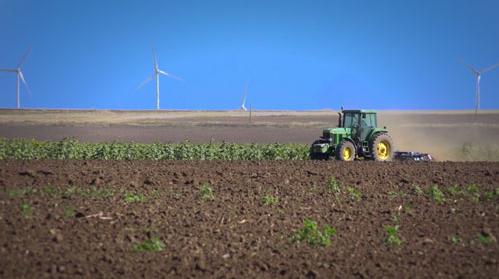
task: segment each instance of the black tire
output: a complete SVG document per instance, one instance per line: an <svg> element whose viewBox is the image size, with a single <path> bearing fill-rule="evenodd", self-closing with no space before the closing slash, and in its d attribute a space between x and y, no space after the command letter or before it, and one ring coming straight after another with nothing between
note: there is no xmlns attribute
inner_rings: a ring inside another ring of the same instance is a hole
<svg viewBox="0 0 499 279"><path fill-rule="evenodd" d="M310 157L311 160L319 160L319 157L317 153L310 153L309 157Z"/></svg>
<svg viewBox="0 0 499 279"><path fill-rule="evenodd" d="M373 136L370 147L371 153L371 158L376 161L393 161L395 147L394 146L393 140L389 134L385 133L379 133Z"/></svg>
<svg viewBox="0 0 499 279"><path fill-rule="evenodd" d="M338 145L335 151L335 155L337 160L344 161L352 161L355 159L356 155L356 150L354 144L349 141L345 140L338 144Z"/></svg>

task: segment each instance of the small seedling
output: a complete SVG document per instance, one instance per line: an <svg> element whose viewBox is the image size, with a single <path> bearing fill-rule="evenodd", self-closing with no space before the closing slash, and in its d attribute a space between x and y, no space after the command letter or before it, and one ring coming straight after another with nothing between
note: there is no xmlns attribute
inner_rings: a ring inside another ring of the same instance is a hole
<svg viewBox="0 0 499 279"><path fill-rule="evenodd" d="M76 213L75 209L72 207L66 207L64 210L64 218L69 219L75 217Z"/></svg>
<svg viewBox="0 0 499 279"><path fill-rule="evenodd" d="M46 185L48 186L42 188L42 190L41 190L44 195L51 196L55 196L57 193L57 189L54 187L50 185Z"/></svg>
<svg viewBox="0 0 499 279"><path fill-rule="evenodd" d="M462 241L462 239L457 235L453 235L451 238L451 240L453 244L453 245L457 245L461 243Z"/></svg>
<svg viewBox="0 0 499 279"><path fill-rule="evenodd" d="M155 189L154 188L151 192L150 196L156 198L160 198L161 196L161 194L159 190Z"/></svg>
<svg viewBox="0 0 499 279"><path fill-rule="evenodd" d="M112 189L106 188L101 189L96 187L97 186L92 186L87 188L83 188L77 191L82 197L89 198L105 198L110 197L114 195L114 193Z"/></svg>
<svg viewBox="0 0 499 279"><path fill-rule="evenodd" d="M422 195L424 192L420 186L416 185L415 184L413 190L416 195Z"/></svg>
<svg viewBox="0 0 499 279"><path fill-rule="evenodd" d="M384 226L385 231L387 234L386 243L389 245L394 246L398 246L402 244L402 241L397 234L398 234L399 227L398 225L394 226L391 226L388 225Z"/></svg>
<svg viewBox="0 0 499 279"><path fill-rule="evenodd" d="M496 189L492 191L488 191L484 193L484 196L487 200L492 201L499 198L499 188L496 188Z"/></svg>
<svg viewBox="0 0 499 279"><path fill-rule="evenodd" d="M70 198L77 194L78 194L78 188L76 186L73 186L69 187L63 192L62 197L65 198Z"/></svg>
<svg viewBox="0 0 499 279"><path fill-rule="evenodd" d="M205 200L214 200L215 198L214 192L213 190L208 183L204 183L200 190L201 198Z"/></svg>
<svg viewBox="0 0 499 279"><path fill-rule="evenodd" d="M141 194L137 194L129 192L125 192L123 196L123 200L127 203L141 202L145 200L145 197Z"/></svg>
<svg viewBox="0 0 499 279"><path fill-rule="evenodd" d="M429 193L430 198L438 203L443 203L445 200L445 196L443 192L441 191L437 185L434 185L430 187L429 190L428 195Z"/></svg>
<svg viewBox="0 0 499 279"><path fill-rule="evenodd" d="M414 211L414 205L411 203L409 202L405 204L404 203L403 208L404 212L409 213L407 214L412 214Z"/></svg>
<svg viewBox="0 0 499 279"><path fill-rule="evenodd" d="M339 194L341 191L341 186L339 182L337 181L335 177L332 177L328 183L327 186L328 191L329 191L334 194Z"/></svg>
<svg viewBox="0 0 499 279"><path fill-rule="evenodd" d="M28 188L24 188L12 189L7 191L7 194L9 198L18 198L23 197L28 194L32 192L32 188L30 187L26 187Z"/></svg>
<svg viewBox="0 0 499 279"><path fill-rule="evenodd" d="M389 191L388 194L388 198L391 200L397 197L398 195L398 193L394 191Z"/></svg>
<svg viewBox="0 0 499 279"><path fill-rule="evenodd" d="M163 251L166 247L166 245L158 238L153 238L146 240L139 244L136 244L133 248L134 251L139 252L159 252Z"/></svg>
<svg viewBox="0 0 499 279"><path fill-rule="evenodd" d="M481 194L480 196L479 188L478 186L474 184L471 184L466 187L466 194L470 197L473 202L479 202L480 198Z"/></svg>
<svg viewBox="0 0 499 279"><path fill-rule="evenodd" d="M29 216L31 215L33 210L32 209L31 205L27 203L23 202L24 203L21 203L20 207L21 213L25 216Z"/></svg>
<svg viewBox="0 0 499 279"><path fill-rule="evenodd" d="M480 233L478 236L478 238L479 242L483 245L488 245L494 242L494 238L488 234Z"/></svg>
<svg viewBox="0 0 499 279"><path fill-rule="evenodd" d="M398 224L399 222L400 224L400 213L398 212L394 214L393 214L391 219L392 219L393 222Z"/></svg>
<svg viewBox="0 0 499 279"><path fill-rule="evenodd" d="M448 191L451 196L457 196L462 194L463 192L461 188L457 185L452 186L448 187Z"/></svg>
<svg viewBox="0 0 499 279"><path fill-rule="evenodd" d="M323 231L318 228L317 222L309 219L305 219L303 223L303 227L294 233L291 238L291 241L296 242L305 242L312 246L320 245L326 247L331 245L331 237L336 234L336 230L332 227L328 225L324 226Z"/></svg>
<svg viewBox="0 0 499 279"><path fill-rule="evenodd" d="M279 200L278 197L277 197L270 195L264 195L262 199L263 204L267 206L272 206L278 203Z"/></svg>
<svg viewBox="0 0 499 279"><path fill-rule="evenodd" d="M317 184L314 182L312 182L312 186L310 188L310 192L316 192L318 189Z"/></svg>
<svg viewBox="0 0 499 279"><path fill-rule="evenodd" d="M351 200L354 201L359 201L361 199L362 195L362 194L359 189L352 187L347 187L347 191Z"/></svg>

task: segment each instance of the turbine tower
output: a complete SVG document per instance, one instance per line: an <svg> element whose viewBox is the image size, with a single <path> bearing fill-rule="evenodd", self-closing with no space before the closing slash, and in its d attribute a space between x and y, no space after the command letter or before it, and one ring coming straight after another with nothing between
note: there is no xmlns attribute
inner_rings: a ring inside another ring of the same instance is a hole
<svg viewBox="0 0 499 279"><path fill-rule="evenodd" d="M491 71L498 67L499 67L499 63L485 68L481 69L480 70L470 65L462 63L472 72L472 74L475 76L476 80L475 102L475 118L480 108L480 83L482 75L487 72Z"/></svg>
<svg viewBox="0 0 499 279"><path fill-rule="evenodd" d="M247 95L248 84L246 82L245 87L245 88L243 96L242 103L240 109L243 111L247 111L246 105L246 101Z"/></svg>
<svg viewBox="0 0 499 279"><path fill-rule="evenodd" d="M24 63L29 55L31 51L31 49L29 49L20 60L16 68L10 69L0 69L0 72L11 72L16 73L17 80L16 101L17 106L16 104L17 109L20 109L20 82L22 82L26 87L28 93L30 93L30 90L28 85L24 77L21 67Z"/></svg>
<svg viewBox="0 0 499 279"><path fill-rule="evenodd" d="M155 78L156 80L156 109L159 110L160 108L160 83L159 79L160 75L166 76L175 79L179 80L183 80L181 78L159 69L157 56L155 51L153 48L153 73L147 77L147 79L142 82L139 86L138 89L139 89L149 82Z"/></svg>

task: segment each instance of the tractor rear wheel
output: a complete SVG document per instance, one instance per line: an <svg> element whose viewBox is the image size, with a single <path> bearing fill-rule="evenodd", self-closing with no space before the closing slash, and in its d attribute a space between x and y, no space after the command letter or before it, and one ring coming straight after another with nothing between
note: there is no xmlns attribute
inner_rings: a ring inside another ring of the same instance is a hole
<svg viewBox="0 0 499 279"><path fill-rule="evenodd" d="M394 154L394 146L392 138L386 133L380 133L375 135L371 143L370 150L371 148L371 157L376 161L392 161Z"/></svg>
<svg viewBox="0 0 499 279"><path fill-rule="evenodd" d="M342 161L352 161L355 159L356 153L354 144L349 141L345 140L340 143L336 149L336 159Z"/></svg>

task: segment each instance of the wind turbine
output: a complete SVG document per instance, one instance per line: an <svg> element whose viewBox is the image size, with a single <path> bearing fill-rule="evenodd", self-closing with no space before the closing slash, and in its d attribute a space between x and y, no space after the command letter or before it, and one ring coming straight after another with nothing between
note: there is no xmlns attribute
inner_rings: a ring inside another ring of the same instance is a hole
<svg viewBox="0 0 499 279"><path fill-rule="evenodd" d="M247 111L247 109L245 105L246 105L246 101L247 95L248 84L246 82L245 87L245 88L243 96L242 103L240 109L243 111Z"/></svg>
<svg viewBox="0 0 499 279"><path fill-rule="evenodd" d="M480 108L480 81L483 74L487 72L491 71L498 67L499 67L499 63L485 68L481 69L480 70L470 65L462 63L472 72L472 74L475 76L476 80L475 102L475 116L477 115L478 111Z"/></svg>
<svg viewBox="0 0 499 279"><path fill-rule="evenodd" d="M12 69L0 69L0 72L11 72L16 73L17 79L17 89L16 93L17 105L17 109L20 109L20 82L22 82L26 87L28 93L30 93L30 90L28 85L24 77L21 67L24 63L29 55L31 51L31 49L29 49L22 57L19 62L16 68Z"/></svg>
<svg viewBox="0 0 499 279"><path fill-rule="evenodd" d="M139 89L149 82L155 78L156 80L156 109L159 110L160 108L160 86L159 79L160 75L166 76L175 79L180 80L184 80L181 78L159 69L157 56L155 51L153 48L153 73L147 77L147 79L142 82L139 86L138 89Z"/></svg>

